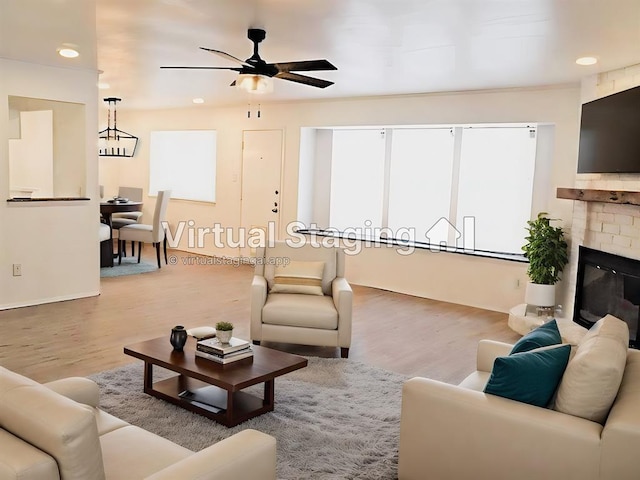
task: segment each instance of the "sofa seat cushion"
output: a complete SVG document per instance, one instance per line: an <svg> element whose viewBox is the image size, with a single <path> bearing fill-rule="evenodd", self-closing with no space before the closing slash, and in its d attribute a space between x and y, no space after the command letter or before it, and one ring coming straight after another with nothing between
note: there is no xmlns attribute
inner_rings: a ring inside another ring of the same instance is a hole
<svg viewBox="0 0 640 480"><path fill-rule="evenodd" d="M3 455L0 461L0 478L4 480L15 480L28 478L30 480L49 480L59 478L59 471L55 460L50 456L28 443L0 428L0 446Z"/></svg>
<svg viewBox="0 0 640 480"><path fill-rule="evenodd" d="M554 409L558 411L594 421L603 424L616 397L625 369L627 358L629 335L628 325L615 317L608 315L595 323L579 343L575 354L568 365L557 392Z"/></svg>
<svg viewBox="0 0 640 480"><path fill-rule="evenodd" d="M143 429L129 425L105 434L100 437L105 469L106 480L143 479L193 454L191 451Z"/></svg>
<svg viewBox="0 0 640 480"><path fill-rule="evenodd" d="M483 392L491 374L490 372L479 371L475 371L464 379L459 385L459 387L465 388L476 391Z"/></svg>
<svg viewBox="0 0 640 480"><path fill-rule="evenodd" d="M262 322L266 324L313 328L331 330L336 330L338 326L338 314L335 308L332 297L328 296L303 295L299 294L279 294L275 293L268 296L262 311Z"/></svg>

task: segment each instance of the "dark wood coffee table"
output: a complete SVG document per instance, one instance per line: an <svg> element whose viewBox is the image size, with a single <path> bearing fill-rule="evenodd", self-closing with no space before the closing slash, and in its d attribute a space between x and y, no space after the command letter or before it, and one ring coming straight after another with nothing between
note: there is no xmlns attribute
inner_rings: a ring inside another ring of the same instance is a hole
<svg viewBox="0 0 640 480"><path fill-rule="evenodd" d="M252 345L254 356L224 365L195 356L196 340L190 337L182 352L174 351L167 336L130 345L124 348L124 353L140 359L144 361L144 392L214 420L226 426L231 427L256 416L274 410L274 378L307 366L308 361L303 357L263 347ZM153 383L153 368L154 365L179 373L179 375ZM240 390L264 382L263 398ZM183 391L198 392L198 403L179 396Z"/></svg>

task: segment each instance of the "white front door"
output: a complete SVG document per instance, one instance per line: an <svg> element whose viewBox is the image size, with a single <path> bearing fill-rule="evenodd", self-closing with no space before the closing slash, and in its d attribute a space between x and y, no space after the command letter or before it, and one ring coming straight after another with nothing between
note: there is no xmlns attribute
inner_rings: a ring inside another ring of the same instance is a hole
<svg viewBox="0 0 640 480"><path fill-rule="evenodd" d="M283 153L283 130L263 130L249 131L243 131L242 183L241 206L241 226L245 233L259 229L265 230L265 239L270 232L271 238L277 238L279 225L281 190L281 172ZM241 249L240 254L244 257L249 257L255 255L255 249L248 246Z"/></svg>

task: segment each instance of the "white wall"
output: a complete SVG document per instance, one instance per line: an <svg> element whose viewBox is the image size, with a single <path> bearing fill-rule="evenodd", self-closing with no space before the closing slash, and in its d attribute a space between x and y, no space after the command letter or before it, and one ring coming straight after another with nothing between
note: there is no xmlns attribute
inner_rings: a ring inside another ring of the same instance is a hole
<svg viewBox="0 0 640 480"><path fill-rule="evenodd" d="M19 193L24 189L33 189L33 197L53 197L54 186L53 175L54 168L53 161L53 111L49 110L20 112L20 138L9 138L10 192L17 191L16 196L32 196Z"/></svg>
<svg viewBox="0 0 640 480"><path fill-rule="evenodd" d="M98 199L96 150L97 122L97 71L55 68L0 58L0 160L0 309L99 294ZM28 97L84 104L84 117L79 134L83 139L83 182L87 187L86 195L90 197L91 201L16 203L5 202L9 197L9 157L8 153L9 123L8 96ZM12 277L12 266L15 262L22 265L22 277Z"/></svg>
<svg viewBox="0 0 640 480"><path fill-rule="evenodd" d="M117 181L148 188L149 135L152 130L181 129L217 129L218 136L217 203L209 204L171 200L168 212L171 225L180 220L194 220L197 226L210 226L217 222L224 226L238 228L240 215L240 185L243 129L285 129L283 188L281 198L281 238L286 224L298 219L299 160L301 127L384 125L535 122L553 124L555 128L551 182L545 210L570 225L572 203L555 199L555 188L574 185L578 140L578 119L580 91L577 85L551 88L454 93L274 104L262 103L262 118L246 119L246 107L209 108L198 106L172 110L150 111L119 110L119 121L129 131L141 138L137 157L116 162L101 158L101 181L109 192L117 190ZM425 251L403 258L392 249L372 249L347 259L347 276L352 282L440 300L504 311L523 301L526 264L499 260ZM209 245L195 253L236 256L238 252L234 249ZM153 202L146 202L145 209L147 218L151 218Z"/></svg>

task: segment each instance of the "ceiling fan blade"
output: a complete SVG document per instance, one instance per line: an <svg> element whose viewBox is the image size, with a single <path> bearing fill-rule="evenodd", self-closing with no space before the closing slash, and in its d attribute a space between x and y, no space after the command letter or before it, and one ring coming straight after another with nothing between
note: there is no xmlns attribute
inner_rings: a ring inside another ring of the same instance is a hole
<svg viewBox="0 0 640 480"><path fill-rule="evenodd" d="M161 66L160 69L197 69L220 70L229 70L238 72L242 72L242 68L234 67L220 67L200 66Z"/></svg>
<svg viewBox="0 0 640 480"><path fill-rule="evenodd" d="M204 47L198 47L201 49L218 55L224 58L232 61L235 63L245 66L251 66L251 65L244 61L225 52L217 50Z"/></svg>
<svg viewBox="0 0 640 480"><path fill-rule="evenodd" d="M301 75L295 73L285 72L281 72L275 75L275 77L278 78L320 88L325 88L329 86L334 84L334 82L307 76Z"/></svg>
<svg viewBox="0 0 640 480"><path fill-rule="evenodd" d="M298 61L277 63L273 64L280 72L301 71L310 71L333 70L338 70L335 66L325 59L320 60Z"/></svg>

